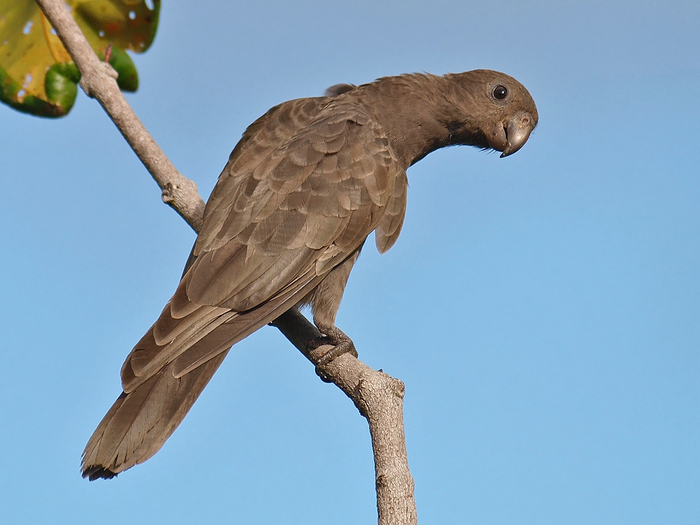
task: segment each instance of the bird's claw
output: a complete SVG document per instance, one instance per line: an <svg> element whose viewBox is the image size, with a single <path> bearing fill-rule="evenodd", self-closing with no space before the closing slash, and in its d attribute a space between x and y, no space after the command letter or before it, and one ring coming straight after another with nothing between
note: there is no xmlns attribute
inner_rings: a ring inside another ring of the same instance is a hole
<svg viewBox="0 0 700 525"><path fill-rule="evenodd" d="M322 369L323 367L342 355L348 353L357 358L358 354L355 348L353 341L341 331L337 329L337 333L324 335L313 340L307 345L307 350L312 351L320 347L326 345L331 345L333 346L317 359L315 369L316 373L322 381L329 383L333 381L330 378Z"/></svg>

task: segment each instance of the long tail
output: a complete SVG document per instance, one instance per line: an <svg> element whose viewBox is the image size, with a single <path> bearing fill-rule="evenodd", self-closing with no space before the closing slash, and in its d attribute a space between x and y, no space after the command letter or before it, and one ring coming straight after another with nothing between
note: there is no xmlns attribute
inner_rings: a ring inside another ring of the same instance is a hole
<svg viewBox="0 0 700 525"><path fill-rule="evenodd" d="M83 452L81 469L83 477L108 479L127 469L148 459L157 452L182 421L227 354L231 346L276 318L310 292L325 276L314 276L298 280L258 307L243 313L230 315L226 308L193 306L187 315L177 318L171 315L170 302L164 309L159 319L132 350L122 368L122 383L124 390L97 427ZM162 336L157 331L164 326L171 331ZM161 347L158 343L159 338L165 340ZM179 297L177 291L173 301ZM213 309L215 315L209 316Z"/></svg>
<svg viewBox="0 0 700 525"><path fill-rule="evenodd" d="M82 457L82 475L92 480L100 478L108 479L129 468L145 461L156 453L178 426L228 353L225 351L179 378L175 377L173 370L174 364L170 363L148 380L129 393L122 393L100 423L87 444Z"/></svg>

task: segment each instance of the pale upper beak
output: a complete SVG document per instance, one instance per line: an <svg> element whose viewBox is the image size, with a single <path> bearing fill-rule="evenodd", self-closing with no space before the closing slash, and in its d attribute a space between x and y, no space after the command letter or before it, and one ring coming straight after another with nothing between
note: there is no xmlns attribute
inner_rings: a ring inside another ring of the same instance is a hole
<svg viewBox="0 0 700 525"><path fill-rule="evenodd" d="M500 122L491 128L483 130L490 146L495 149L502 152L500 156L502 158L510 155L516 152L526 143L535 124L534 120L528 112L523 110L516 113L504 121Z"/></svg>

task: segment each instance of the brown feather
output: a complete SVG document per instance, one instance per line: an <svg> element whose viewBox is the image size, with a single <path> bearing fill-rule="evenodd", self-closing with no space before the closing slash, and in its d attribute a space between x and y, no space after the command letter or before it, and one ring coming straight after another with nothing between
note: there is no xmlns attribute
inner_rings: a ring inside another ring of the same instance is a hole
<svg viewBox="0 0 700 525"><path fill-rule="evenodd" d="M172 374L172 365L162 369L134 392L121 395L100 423L87 444L83 456L83 476L92 479L113 477L118 473L146 460L157 452L183 419L226 355L225 351L185 376L177 378Z"/></svg>

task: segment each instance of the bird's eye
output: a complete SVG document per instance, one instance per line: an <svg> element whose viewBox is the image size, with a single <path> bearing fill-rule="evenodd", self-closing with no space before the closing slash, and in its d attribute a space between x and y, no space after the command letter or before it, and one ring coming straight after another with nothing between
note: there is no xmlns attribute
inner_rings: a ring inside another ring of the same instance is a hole
<svg viewBox="0 0 700 525"><path fill-rule="evenodd" d="M502 100L506 98L508 92L506 87L502 85L497 85L493 90L493 97L498 100Z"/></svg>

